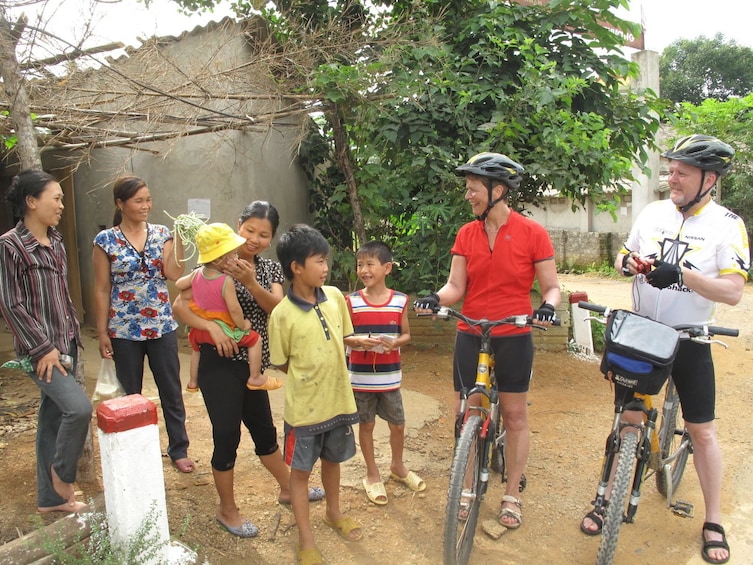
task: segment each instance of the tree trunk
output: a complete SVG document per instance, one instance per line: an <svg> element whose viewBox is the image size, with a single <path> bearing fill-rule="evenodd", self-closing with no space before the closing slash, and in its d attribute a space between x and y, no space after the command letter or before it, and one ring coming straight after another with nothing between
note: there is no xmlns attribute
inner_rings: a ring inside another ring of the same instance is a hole
<svg viewBox="0 0 753 565"><path fill-rule="evenodd" d="M358 195L358 189L355 178L352 161L350 155L348 138L344 120L336 104L333 109L329 114L329 118L333 129L333 134L338 165L344 176L348 190L348 194L353 212L354 220L354 229L359 242L359 246L366 243L366 235L363 216Z"/></svg>
<svg viewBox="0 0 753 565"><path fill-rule="evenodd" d="M33 169L42 170L41 156L38 148L35 128L32 122L28 96L25 88L24 79L20 72L16 54L16 46L27 24L26 16L22 15L13 28L0 11L0 76L2 76L4 90L11 103L10 118L15 127L17 139L16 150L18 155L20 170ZM78 480L83 483L96 484L96 477L92 434L90 430L81 456L78 463ZM79 355L79 362L75 372L76 380L85 389L82 355Z"/></svg>
<svg viewBox="0 0 753 565"><path fill-rule="evenodd" d="M4 89L10 103L10 120L14 124L17 141L15 149L18 155L21 170L32 169L42 169L41 157L38 148L35 129L32 122L28 95L25 88L24 79L20 72L16 54L16 45L26 26L27 22L26 16L22 15L13 28L0 12L0 76L2 76Z"/></svg>

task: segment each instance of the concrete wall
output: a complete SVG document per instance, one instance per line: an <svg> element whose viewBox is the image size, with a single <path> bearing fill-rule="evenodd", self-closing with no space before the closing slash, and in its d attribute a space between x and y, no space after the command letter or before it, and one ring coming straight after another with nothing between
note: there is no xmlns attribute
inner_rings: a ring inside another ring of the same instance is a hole
<svg viewBox="0 0 753 565"><path fill-rule="evenodd" d="M611 263L627 238L628 232L581 232L577 230L558 230L548 229L555 251L555 258L558 270L564 270L583 269L598 266L607 261Z"/></svg>
<svg viewBox="0 0 753 565"><path fill-rule="evenodd" d="M149 112L165 114L158 121L148 122L125 118L123 99L113 96L103 101L101 109L124 114L118 130L153 133L166 129L173 116L177 127L191 128L195 120L213 120L220 124L227 116L268 115L269 123L248 123L241 129L225 129L216 132L180 136L164 141L140 144L138 149L112 147L92 150L84 163L77 164L80 154L51 152L45 154L45 167L63 176L66 164L74 167L72 189L75 194L76 242L65 241L69 254L78 253L83 305L80 317L88 324L94 323L92 241L98 231L112 225L114 208L112 183L124 173L136 175L148 183L153 200L150 222L172 226L172 221L164 212L174 217L191 209L208 212L211 221L224 222L234 227L243 208L253 200L268 200L279 210L281 221L277 236L291 224L311 221L308 183L295 157L300 139L308 118L280 119L275 112L285 107L285 99L263 94L272 91L269 74L253 67L254 55L238 25L224 19L220 24L199 28L178 38L164 38L109 63L125 76L136 76L144 83L160 85L161 90L178 93L175 99L155 99ZM82 93L124 91L123 97L135 104L143 103L141 90L108 72L89 72L77 78ZM228 92L226 99L200 97L203 91L214 93ZM274 257L276 238L266 256ZM199 83L203 90L191 90Z"/></svg>
<svg viewBox="0 0 753 565"><path fill-rule="evenodd" d="M615 212L615 217L608 213L598 210L589 200L584 206L578 205L573 209L572 201L562 197L552 197L545 199L541 207L528 209L530 216L539 223L553 230L578 230L584 232L629 232L632 225L632 200L630 195L625 195L622 203Z"/></svg>
<svg viewBox="0 0 753 565"><path fill-rule="evenodd" d="M226 136L232 140L232 151L209 159L205 158L214 140L212 135L186 138L164 158L117 149L95 150L88 167L80 167L74 176L77 219L77 244L81 266L80 270L84 312L80 313L86 323L94 323L93 276L91 250L93 237L104 227L111 227L114 208L111 183L124 170L142 178L148 183L153 200L153 207L149 222L172 226L172 221L164 212L174 217L189 210L189 199L199 199L210 207L211 221L223 222L235 227L241 211L250 202L258 199L270 201L279 211L281 220L278 236L293 223L310 222L308 190L304 175L294 163L278 158L290 150L288 140L276 132L266 136L233 132ZM266 256L273 257L276 238Z"/></svg>

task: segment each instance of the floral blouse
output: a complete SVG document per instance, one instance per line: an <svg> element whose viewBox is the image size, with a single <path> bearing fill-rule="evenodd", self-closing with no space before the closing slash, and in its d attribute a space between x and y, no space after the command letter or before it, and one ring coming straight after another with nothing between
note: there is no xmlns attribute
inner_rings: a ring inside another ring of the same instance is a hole
<svg viewBox="0 0 753 565"><path fill-rule="evenodd" d="M147 237L143 252L139 253L127 239L118 226L98 232L93 243L103 249L111 263L111 279L112 287L109 318L109 337L137 341L160 338L165 334L175 331L178 325L173 317L167 285L167 280L163 273L163 254L165 243L173 238L169 229L162 225L147 224Z"/></svg>

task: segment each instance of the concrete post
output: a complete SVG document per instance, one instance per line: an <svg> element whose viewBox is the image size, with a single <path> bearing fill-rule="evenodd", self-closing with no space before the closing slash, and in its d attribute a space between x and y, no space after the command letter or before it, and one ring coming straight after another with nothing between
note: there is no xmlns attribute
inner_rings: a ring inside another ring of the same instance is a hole
<svg viewBox="0 0 753 565"><path fill-rule="evenodd" d="M150 521L149 536L155 536L154 542L164 548L159 556L148 563L158 565L169 563L195 563L195 554L180 543L178 549L171 546L168 522L156 406L142 395L136 394L104 401L97 407L98 432L107 520L113 543L118 544L132 543L147 517Z"/></svg>
<svg viewBox="0 0 753 565"><path fill-rule="evenodd" d="M590 356L594 353L593 341L590 321L585 319L591 313L587 310L580 308L578 304L581 301L588 302L588 297L586 292L572 292L569 297L569 301L572 310L571 314L573 331L573 340L583 353Z"/></svg>
<svg viewBox="0 0 753 565"><path fill-rule="evenodd" d="M632 225L641 211L648 203L660 199L659 184L659 173L660 157L658 151L650 150L648 154L648 160L646 164L652 172L650 176L645 175L636 163L633 172L636 179L632 186L632 209L631 213ZM631 56L633 62L637 63L640 69L639 77L633 82L631 89L640 95L645 89L650 89L659 95L659 54L654 51L639 51Z"/></svg>

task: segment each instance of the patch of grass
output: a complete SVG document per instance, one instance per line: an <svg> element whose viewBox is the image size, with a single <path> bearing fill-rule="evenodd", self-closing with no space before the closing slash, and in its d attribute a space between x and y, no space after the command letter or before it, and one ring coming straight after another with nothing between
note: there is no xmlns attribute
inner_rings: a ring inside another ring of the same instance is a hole
<svg viewBox="0 0 753 565"><path fill-rule="evenodd" d="M81 514L80 518L88 523L91 529L90 537L83 539L83 533L79 533L72 543L59 537L49 536L40 521L39 527L42 548L50 557L52 563L63 565L138 565L157 562L166 544L160 538L156 527L157 515L156 508L153 504L146 516L132 538L123 543L115 543L112 539L105 512L89 512ZM94 501L89 501L90 507L94 508Z"/></svg>
<svg viewBox="0 0 753 565"><path fill-rule="evenodd" d="M608 260L604 260L601 264L592 263L587 266L572 265L561 269L560 272L569 274L580 275L590 275L608 278L619 278L622 276L617 273L612 262Z"/></svg>

